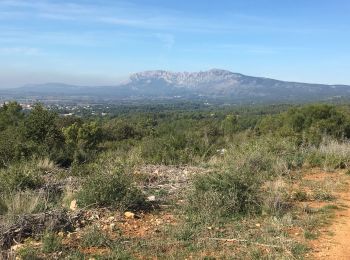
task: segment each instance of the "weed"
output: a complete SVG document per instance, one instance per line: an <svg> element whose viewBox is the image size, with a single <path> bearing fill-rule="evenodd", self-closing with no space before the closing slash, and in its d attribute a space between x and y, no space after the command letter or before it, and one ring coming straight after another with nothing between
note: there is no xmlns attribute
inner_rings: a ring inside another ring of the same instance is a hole
<svg viewBox="0 0 350 260"><path fill-rule="evenodd" d="M122 246L117 242L113 244L111 248L111 252L108 256L103 259L107 259L124 260L134 260L135 258Z"/></svg>
<svg viewBox="0 0 350 260"><path fill-rule="evenodd" d="M56 235L53 233L49 233L51 232L44 234L43 238L42 239L42 249L44 253L51 253L60 251L62 248L62 242L60 238Z"/></svg>
<svg viewBox="0 0 350 260"><path fill-rule="evenodd" d="M304 191L298 191L294 193L293 197L295 201L303 202L308 200L308 196L306 192Z"/></svg>
<svg viewBox="0 0 350 260"><path fill-rule="evenodd" d="M43 173L40 169L35 166L33 162L12 165L8 168L4 169L0 169L0 193L7 193L16 190L35 189L39 187L43 184L42 173Z"/></svg>
<svg viewBox="0 0 350 260"><path fill-rule="evenodd" d="M328 204L330 205L326 205L320 209L320 211L325 212L331 212L335 210L338 210L339 208L338 206L333 204Z"/></svg>
<svg viewBox="0 0 350 260"><path fill-rule="evenodd" d="M42 260L42 258L38 256L37 251L38 250L34 248L29 246L25 246L27 247L20 248L17 253L19 257L23 260Z"/></svg>
<svg viewBox="0 0 350 260"><path fill-rule="evenodd" d="M185 224L180 227L181 228L176 228L174 235L177 240L184 241L190 241L194 239L199 230L198 231L198 226L194 225L191 223L185 223Z"/></svg>
<svg viewBox="0 0 350 260"><path fill-rule="evenodd" d="M4 199L0 198L0 215L4 215L8 210L8 208L6 204L3 200Z"/></svg>
<svg viewBox="0 0 350 260"><path fill-rule="evenodd" d="M68 260L84 260L87 258L84 255L84 254L77 250L72 250L68 252L66 252L66 254L65 259Z"/></svg>
<svg viewBox="0 0 350 260"><path fill-rule="evenodd" d="M281 179L278 179L272 182L268 182L266 186L266 192L264 198L264 211L267 213L274 215L282 215L288 211L288 210L291 206L290 200L290 196L288 191L286 182Z"/></svg>
<svg viewBox="0 0 350 260"><path fill-rule="evenodd" d="M37 191L26 190L24 191L12 192L7 194L3 196L2 200L4 205L6 209L6 213L8 217L24 214L30 214L38 212L39 207L40 203L44 202L44 197L42 193Z"/></svg>
<svg viewBox="0 0 350 260"><path fill-rule="evenodd" d="M96 226L93 226L87 230L86 231L83 236L81 242L82 246L87 247L104 247L108 246L108 248L111 244L111 243L110 239Z"/></svg>
<svg viewBox="0 0 350 260"><path fill-rule="evenodd" d="M309 248L304 244L300 243L296 243L292 246L291 251L294 257L300 258L303 259L303 257L302 256L309 251Z"/></svg>
<svg viewBox="0 0 350 260"><path fill-rule="evenodd" d="M318 234L308 231L305 231L304 234L304 238L309 240L313 240L317 238L318 236Z"/></svg>
<svg viewBox="0 0 350 260"><path fill-rule="evenodd" d="M317 190L315 194L313 194L313 198L318 201L333 201L335 200L335 196L330 193L331 192L321 190Z"/></svg>

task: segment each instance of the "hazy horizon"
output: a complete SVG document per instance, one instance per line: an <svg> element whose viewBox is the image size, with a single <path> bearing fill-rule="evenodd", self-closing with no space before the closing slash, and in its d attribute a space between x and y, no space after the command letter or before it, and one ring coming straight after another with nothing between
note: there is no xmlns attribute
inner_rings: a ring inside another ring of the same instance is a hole
<svg viewBox="0 0 350 260"><path fill-rule="evenodd" d="M232 1L224 0L215 4L211 1L187 1L181 0L174 2L156 0L132 1L119 1L103 0L98 2L89 0L2 0L0 6L0 88L18 87L27 84L36 84L50 82L60 82L68 84L93 86L98 85L115 85L132 73L149 70L190 71L203 71L216 68L258 77L266 77L286 81L313 83L350 85L349 62L350 56L349 35L350 19L350 2L342 0L328 1L291 1L263 0L259 1L247 0Z"/></svg>
<svg viewBox="0 0 350 260"><path fill-rule="evenodd" d="M107 81L106 79L98 81L94 85L94 80L89 80L88 74L85 79L81 80L73 76L67 79L61 81L57 80L58 81L51 80L50 76L46 75L47 80L30 81L19 85L0 86L0 89L8 89L17 88L40 85L46 85L46 84L50 85L59 84L77 86L95 87L106 86L116 86L128 81L129 77L133 74L139 72L133 72L123 77L116 78L114 81ZM241 74L245 76L251 77L266 78L287 82L303 83L310 84L336 85L341 85L350 86L350 84L334 83L312 82L303 82L299 81L287 80L275 78L264 77L264 76L249 75L234 71L229 72ZM224 69L216 68L212 68L212 69L196 71L167 71L173 73L179 73L186 72L190 73L201 72L209 71L215 69L229 71ZM161 69L152 70L138 71L140 72L161 71L165 71Z"/></svg>

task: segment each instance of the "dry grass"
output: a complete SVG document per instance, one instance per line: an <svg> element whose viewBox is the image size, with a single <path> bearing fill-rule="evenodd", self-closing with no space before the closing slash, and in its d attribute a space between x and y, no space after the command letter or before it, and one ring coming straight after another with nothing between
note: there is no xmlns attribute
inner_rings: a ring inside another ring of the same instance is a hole
<svg viewBox="0 0 350 260"><path fill-rule="evenodd" d="M340 142L335 140L329 140L325 139L321 144L318 150L322 153L328 155L336 155L344 158L349 157L350 157L350 142L348 141L344 141Z"/></svg>
<svg viewBox="0 0 350 260"><path fill-rule="evenodd" d="M274 181L267 182L265 186L266 193L264 197L264 210L273 215L283 215L291 206L291 195L290 186L284 179L280 178L279 178Z"/></svg>
<svg viewBox="0 0 350 260"><path fill-rule="evenodd" d="M37 167L42 170L46 172L52 171L56 169L56 166L54 162L47 158L43 158L45 159L39 159L37 162Z"/></svg>
<svg viewBox="0 0 350 260"><path fill-rule="evenodd" d="M342 142L334 140L335 139L324 138L322 142L319 147L310 147L308 154L308 160L311 167L318 166L327 171L332 171L336 169L343 168L341 169L350 167L350 141L342 141Z"/></svg>
<svg viewBox="0 0 350 260"><path fill-rule="evenodd" d="M13 194L9 194L3 197L3 200L7 208L7 215L15 215L30 214L36 211L40 203L41 203L45 200L44 195L42 192L32 191L26 190L28 191L21 191Z"/></svg>

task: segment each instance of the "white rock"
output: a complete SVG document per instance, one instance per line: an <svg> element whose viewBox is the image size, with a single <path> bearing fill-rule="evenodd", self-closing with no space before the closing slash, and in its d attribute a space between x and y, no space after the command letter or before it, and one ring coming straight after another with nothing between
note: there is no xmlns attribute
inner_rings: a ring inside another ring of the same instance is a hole
<svg viewBox="0 0 350 260"><path fill-rule="evenodd" d="M72 200L70 204L70 210L74 211L77 210L77 201L76 200Z"/></svg>
<svg viewBox="0 0 350 260"><path fill-rule="evenodd" d="M153 194L152 196L147 197L147 201L150 201L151 202L156 200L156 198Z"/></svg>

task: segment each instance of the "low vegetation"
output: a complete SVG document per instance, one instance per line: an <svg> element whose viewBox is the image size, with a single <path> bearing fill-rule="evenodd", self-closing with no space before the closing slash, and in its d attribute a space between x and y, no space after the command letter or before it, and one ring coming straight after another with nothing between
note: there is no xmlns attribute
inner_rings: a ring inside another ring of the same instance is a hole
<svg viewBox="0 0 350 260"><path fill-rule="evenodd" d="M281 106L246 108L225 108L194 110L152 110L132 112L121 111L110 117L63 117L37 103L31 112L22 110L20 105L14 102L3 105L0 109L0 244L4 254L10 254L11 246L4 237L15 237L22 246L11 252L24 259L46 259L59 257L63 259L148 259L151 255L163 259L199 258L204 259L302 259L308 251L308 241L318 237L316 226L327 223L337 208L329 205L319 208L305 207L304 202L332 203L336 200L334 189L342 186L303 180L303 172L317 168L325 172L340 170L350 171L350 111L348 106L318 104L301 106ZM13 227L56 210L63 211L70 224L54 223L19 235Z"/></svg>

